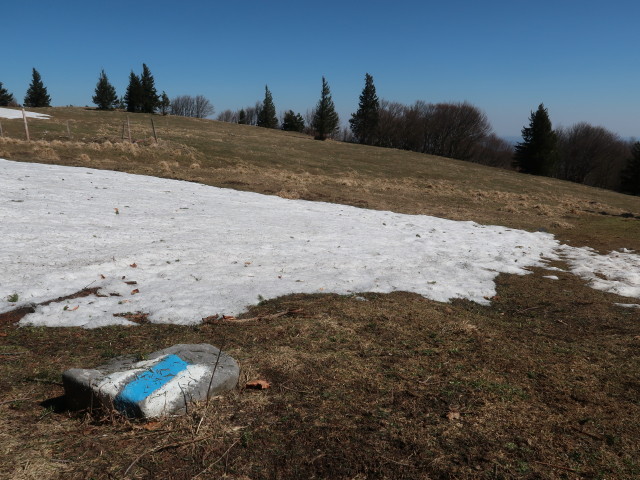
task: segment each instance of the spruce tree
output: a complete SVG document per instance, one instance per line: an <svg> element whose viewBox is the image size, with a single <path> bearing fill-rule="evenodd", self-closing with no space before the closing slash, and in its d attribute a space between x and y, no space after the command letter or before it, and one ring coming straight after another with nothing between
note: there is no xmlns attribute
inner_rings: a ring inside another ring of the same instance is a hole
<svg viewBox="0 0 640 480"><path fill-rule="evenodd" d="M166 93L163 91L161 95L159 105L160 113L164 116L168 115L170 104L170 100Z"/></svg>
<svg viewBox="0 0 640 480"><path fill-rule="evenodd" d="M303 117L299 113L297 114L290 110L285 113L283 120L282 126L282 130L287 131L291 131L302 132L305 126Z"/></svg>
<svg viewBox="0 0 640 480"><path fill-rule="evenodd" d="M128 86L123 100L126 105L126 110L133 113L142 112L143 95L143 91L140 78L131 70Z"/></svg>
<svg viewBox="0 0 640 480"><path fill-rule="evenodd" d="M335 106L332 99L329 86L324 76L322 78L322 88L321 97L316 107L314 116L313 118L312 127L316 133L315 138L319 140L324 140L338 129L339 125L339 117L335 110Z"/></svg>
<svg viewBox="0 0 640 480"><path fill-rule="evenodd" d="M95 94L92 98L93 103L97 105L98 110L113 110L118 102L118 99L115 88L110 83L104 70L102 70L99 77L95 90Z"/></svg>
<svg viewBox="0 0 640 480"><path fill-rule="evenodd" d="M531 112L529 126L522 129L523 142L518 143L515 148L514 160L514 164L521 172L529 174L551 176L555 161L556 153L557 135L553 130L547 109L541 103L536 112Z"/></svg>
<svg viewBox="0 0 640 480"><path fill-rule="evenodd" d="M640 195L640 142L635 142L632 147L632 157L629 159L627 167L623 170L621 180L621 189L623 193L634 195Z"/></svg>
<svg viewBox="0 0 640 480"><path fill-rule="evenodd" d="M146 64L143 64L143 71L140 77L142 92L141 113L153 113L158 108L160 100L155 87L155 82L154 78Z"/></svg>
<svg viewBox="0 0 640 480"><path fill-rule="evenodd" d="M260 108L257 119L257 125L261 127L268 128L277 128L278 122L276 115L276 111L271 92L269 91L268 86L265 86L265 97L262 105Z"/></svg>
<svg viewBox="0 0 640 480"><path fill-rule="evenodd" d="M365 86L359 98L359 107L356 113L352 114L352 118L349 121L353 134L359 143L371 145L375 143L379 119L379 101L373 81L373 77L366 72L365 79Z"/></svg>
<svg viewBox="0 0 640 480"><path fill-rule="evenodd" d="M238 114L238 124L243 124L243 125L247 123L247 118L246 111L243 109L241 109Z"/></svg>
<svg viewBox="0 0 640 480"><path fill-rule="evenodd" d="M3 107L9 106L11 104L15 103L15 100L13 94L12 94L5 88L3 86L2 82L0 82L0 106Z"/></svg>
<svg viewBox="0 0 640 480"><path fill-rule="evenodd" d="M33 67L32 76L32 81L28 88L24 101L24 105L27 107L50 107L51 99L47 92L47 90L42 81L39 72Z"/></svg>

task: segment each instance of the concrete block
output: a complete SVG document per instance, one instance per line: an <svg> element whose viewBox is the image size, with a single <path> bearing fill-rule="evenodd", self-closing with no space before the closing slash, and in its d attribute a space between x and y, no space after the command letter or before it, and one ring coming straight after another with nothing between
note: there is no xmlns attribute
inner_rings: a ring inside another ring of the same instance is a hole
<svg viewBox="0 0 640 480"><path fill-rule="evenodd" d="M72 409L99 407L113 408L130 417L152 418L175 414L187 413L190 403L206 400L207 396L216 396L234 388L238 382L239 366L234 359L214 346L206 344L179 344L150 354L146 359L141 361L132 356L118 357L105 364L94 369L71 369L63 372L63 382L67 404Z"/></svg>

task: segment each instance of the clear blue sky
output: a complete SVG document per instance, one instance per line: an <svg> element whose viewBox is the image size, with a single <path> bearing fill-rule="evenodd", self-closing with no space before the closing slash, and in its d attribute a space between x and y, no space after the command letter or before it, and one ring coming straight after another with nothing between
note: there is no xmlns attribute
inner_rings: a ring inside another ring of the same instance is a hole
<svg viewBox="0 0 640 480"><path fill-rule="evenodd" d="M343 123L356 108L366 72L372 73L379 97L408 104L420 99L430 102L468 101L485 111L498 135L516 136L541 101L547 106L554 126L568 126L581 121L605 127L623 136L640 136L640 2L632 0L475 1L470 0L426 1L326 1L322 2L249 0L242 2L140 0L84 1L4 0L2 7L2 53L0 81L22 102L34 67L40 72L55 105L90 105L98 74L103 67L120 95L124 93L131 69L139 73L143 62L149 66L159 89L171 96L204 94L219 111L250 105L263 98L265 83L270 87L278 111L290 109L303 113L319 99L322 74L327 79Z"/></svg>

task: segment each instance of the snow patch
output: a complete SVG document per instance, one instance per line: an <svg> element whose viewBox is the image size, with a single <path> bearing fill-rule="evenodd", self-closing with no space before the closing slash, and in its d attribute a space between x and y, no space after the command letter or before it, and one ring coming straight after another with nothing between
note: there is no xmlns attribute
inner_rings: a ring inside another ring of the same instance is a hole
<svg viewBox="0 0 640 480"><path fill-rule="evenodd" d="M21 110L0 107L0 118L11 119L19 119L23 118ZM32 112L25 111L27 118L46 119L50 118L50 115Z"/></svg>
<svg viewBox="0 0 640 480"><path fill-rule="evenodd" d="M566 260L574 273L588 280L593 287L640 299L640 257L623 251L602 256L591 250L561 245L552 235L416 215L362 209L343 205L285 199L179 181L107 171L0 160L0 269L0 312L73 294L86 287L98 287L98 294L39 307L22 320L22 324L93 327L133 324L121 314L144 312L152 322L192 324L214 314L237 315L258 301L292 293L341 293L411 291L442 303L460 297L484 304L496 294L494 280L500 273L527 274L530 267L545 267L548 260ZM19 302L10 304L7 298L17 292Z"/></svg>

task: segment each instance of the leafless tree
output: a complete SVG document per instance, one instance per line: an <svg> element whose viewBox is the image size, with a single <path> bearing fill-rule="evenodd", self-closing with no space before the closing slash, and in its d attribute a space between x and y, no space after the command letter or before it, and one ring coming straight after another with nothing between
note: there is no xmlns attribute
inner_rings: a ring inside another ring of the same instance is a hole
<svg viewBox="0 0 640 480"><path fill-rule="evenodd" d="M561 128L557 129L558 140L556 169L555 176L562 179L608 189L619 189L620 174L624 168L626 160L630 157L630 148L629 143L624 141L616 134L602 127L592 125L582 122L567 128Z"/></svg>
<svg viewBox="0 0 640 480"><path fill-rule="evenodd" d="M492 133L476 144L469 160L475 163L506 169L513 169L513 164L514 146L508 142Z"/></svg>
<svg viewBox="0 0 640 480"><path fill-rule="evenodd" d="M228 109L224 111L220 113L219 113L216 119L219 121L231 123L238 123L238 117L239 113L238 112Z"/></svg>
<svg viewBox="0 0 640 480"><path fill-rule="evenodd" d="M252 106L246 107L242 109L235 112L236 117L239 119L240 117L240 110L244 110L245 114L244 119L245 117L245 124L250 125L257 125L257 121L259 110L261 107L262 102L258 101Z"/></svg>
<svg viewBox="0 0 640 480"><path fill-rule="evenodd" d="M467 102L461 103L449 103L431 104L419 100L409 107L398 103L382 100L380 104L379 119L379 146L398 148L464 160L470 159L477 145L493 131L485 113Z"/></svg>
<svg viewBox="0 0 640 480"><path fill-rule="evenodd" d="M193 97L186 95L182 95L176 97L171 100L170 107L170 113L173 115L189 117L194 117L194 104Z"/></svg>
<svg viewBox="0 0 640 480"><path fill-rule="evenodd" d="M202 95L198 95L194 97L187 95L181 95L183 96L178 96L171 100L170 110L172 115L200 118L204 118L213 114L214 112L214 108L210 101Z"/></svg>
<svg viewBox="0 0 640 480"><path fill-rule="evenodd" d="M194 100L195 112L195 118L205 118L209 116L213 115L214 111L215 111L213 106L208 99L201 95L197 95Z"/></svg>

